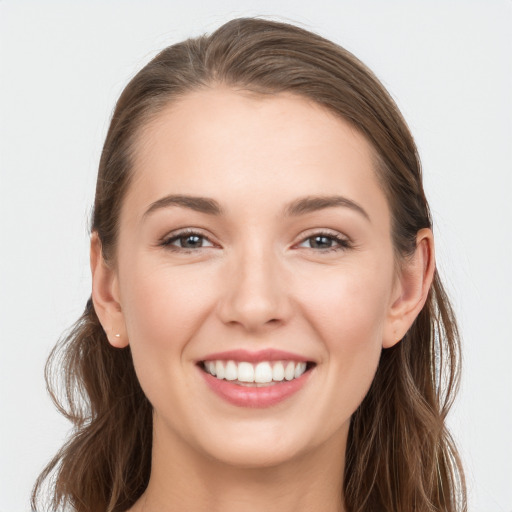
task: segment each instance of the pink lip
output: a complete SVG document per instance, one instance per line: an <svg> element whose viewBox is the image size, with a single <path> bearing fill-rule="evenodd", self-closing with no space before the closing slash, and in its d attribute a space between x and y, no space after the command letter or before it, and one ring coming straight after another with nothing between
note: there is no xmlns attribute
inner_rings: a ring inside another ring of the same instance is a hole
<svg viewBox="0 0 512 512"><path fill-rule="evenodd" d="M289 352L272 349L267 349L256 352L252 352L240 349L210 354L200 361L223 360L244 361L253 363L257 363L263 361L267 361L290 360L298 362L308 362L308 360L302 356Z"/></svg>
<svg viewBox="0 0 512 512"><path fill-rule="evenodd" d="M211 390L215 392L218 396L235 406L253 408L263 408L272 406L290 397L299 391L308 382L313 370L308 370L299 377L290 381L283 381L272 385L261 387L251 387L238 385L230 381L218 379L203 370L198 365L198 370Z"/></svg>

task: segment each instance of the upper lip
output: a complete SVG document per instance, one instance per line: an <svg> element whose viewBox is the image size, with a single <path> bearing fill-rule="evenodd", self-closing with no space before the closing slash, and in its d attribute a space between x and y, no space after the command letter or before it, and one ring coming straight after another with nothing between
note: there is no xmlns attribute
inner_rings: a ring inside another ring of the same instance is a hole
<svg viewBox="0 0 512 512"><path fill-rule="evenodd" d="M227 360L240 361L255 363L266 361L290 360L298 362L310 362L311 360L303 356L291 352L272 349L266 349L253 352L243 349L235 349L232 350L210 354L200 360L202 361L221 360Z"/></svg>

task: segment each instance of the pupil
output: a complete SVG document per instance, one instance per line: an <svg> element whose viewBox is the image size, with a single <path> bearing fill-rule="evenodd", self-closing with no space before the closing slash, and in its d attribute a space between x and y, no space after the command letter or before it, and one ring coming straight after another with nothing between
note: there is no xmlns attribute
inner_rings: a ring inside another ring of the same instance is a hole
<svg viewBox="0 0 512 512"><path fill-rule="evenodd" d="M314 238L314 242L313 246L316 247L320 246L321 245L325 246L330 247L330 243L331 241L328 237L322 236L317 236L315 237Z"/></svg>
<svg viewBox="0 0 512 512"><path fill-rule="evenodd" d="M185 244L184 245L188 247L195 247L200 244L200 237L196 235L189 235L185 237L182 237L182 243L184 240Z"/></svg>

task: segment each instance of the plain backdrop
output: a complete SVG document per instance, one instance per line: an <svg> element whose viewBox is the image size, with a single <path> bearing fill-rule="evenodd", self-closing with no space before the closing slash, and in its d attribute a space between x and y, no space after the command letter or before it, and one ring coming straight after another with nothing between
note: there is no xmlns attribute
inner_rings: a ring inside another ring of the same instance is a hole
<svg viewBox="0 0 512 512"><path fill-rule="evenodd" d="M425 186L434 216L438 264L460 319L464 347L464 370L461 393L449 419L466 467L471 512L512 512L512 339L509 328L512 317L512 207L512 1L387 1L301 0L147 1L0 1L0 453L0 512L29 511L28 495L37 474L62 443L70 426L55 410L46 393L43 377L44 360L61 333L79 317L90 291L88 260L88 225L99 156L114 103L128 79L164 46L212 30L232 17L266 15L311 29L346 47L373 69L398 103L416 139L423 162Z"/></svg>

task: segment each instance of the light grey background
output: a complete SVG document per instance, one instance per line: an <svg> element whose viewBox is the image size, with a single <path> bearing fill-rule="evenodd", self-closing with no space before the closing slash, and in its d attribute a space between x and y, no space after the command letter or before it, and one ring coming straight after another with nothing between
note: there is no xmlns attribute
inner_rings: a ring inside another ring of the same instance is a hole
<svg viewBox="0 0 512 512"><path fill-rule="evenodd" d="M0 0L0 443L0 512L29 511L28 494L36 475L65 439L69 424L57 414L45 392L42 366L57 337L80 315L90 291L87 229L98 161L113 104L129 78L161 48L186 37L210 31L234 16L267 15L298 23L332 39L352 51L375 71L398 103L410 125L423 159L426 188L435 220L438 261L460 319L464 341L464 375L462 389L450 421L466 466L471 512L512 512L512 337L509 330L512 313L512 216L510 202L512 187L512 1L418 1L268 0L180 1L126 1L33 2Z"/></svg>

